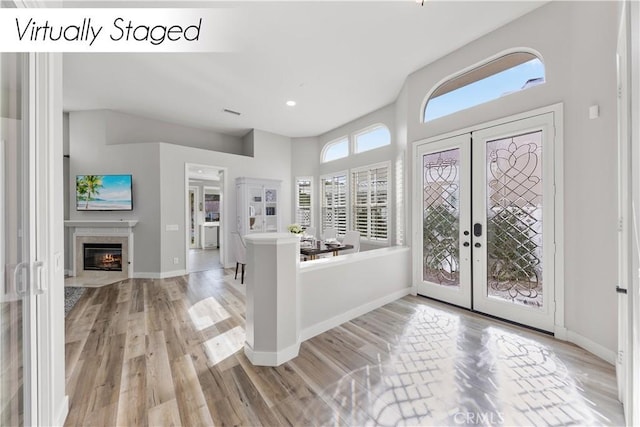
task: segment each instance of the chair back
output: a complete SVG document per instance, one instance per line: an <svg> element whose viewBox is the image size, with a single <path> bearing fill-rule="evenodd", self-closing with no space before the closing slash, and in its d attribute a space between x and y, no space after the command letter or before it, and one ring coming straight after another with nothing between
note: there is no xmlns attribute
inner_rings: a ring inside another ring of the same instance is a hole
<svg viewBox="0 0 640 427"><path fill-rule="evenodd" d="M346 245L346 244L353 245L353 249L344 250L339 253L342 254L356 253L360 251L360 235L359 231L353 231L349 230L351 231L346 231L345 236L342 243Z"/></svg>
<svg viewBox="0 0 640 427"><path fill-rule="evenodd" d="M242 264L246 264L246 246L244 241L241 235L237 232L232 232L233 237L234 241L234 251L236 262Z"/></svg>
<svg viewBox="0 0 640 427"><path fill-rule="evenodd" d="M305 235L311 236L314 238L316 238L316 228L314 227L307 227L304 232Z"/></svg>
<svg viewBox="0 0 640 427"><path fill-rule="evenodd" d="M322 240L333 239L337 239L337 230L334 228L326 228L327 229L324 229L321 238L322 236Z"/></svg>

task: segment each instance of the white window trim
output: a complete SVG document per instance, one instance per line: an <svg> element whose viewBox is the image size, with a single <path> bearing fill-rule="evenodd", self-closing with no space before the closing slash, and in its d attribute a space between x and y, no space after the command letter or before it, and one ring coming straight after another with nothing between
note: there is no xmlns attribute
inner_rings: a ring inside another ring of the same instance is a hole
<svg viewBox="0 0 640 427"><path fill-rule="evenodd" d="M351 151L350 135L348 134L332 140L326 143L323 147L321 151L320 158L321 163L328 163L342 159L348 158L352 154ZM340 143L346 139L347 145L347 156L338 158L337 159L325 160L325 155L329 148Z"/></svg>
<svg viewBox="0 0 640 427"><path fill-rule="evenodd" d="M299 198L298 183L301 181L309 181L310 183L309 189L311 194L310 201L310 217L309 221L310 223L310 227L314 227L314 180L312 176L297 176L294 181L295 191L294 219L297 221L297 217L298 211L300 207L299 202Z"/></svg>
<svg viewBox="0 0 640 427"><path fill-rule="evenodd" d="M391 131L388 126L382 123L375 123L371 125L352 133L352 137L350 154L358 154L383 148L387 146L391 145ZM388 143L382 146L360 151L358 151L357 146L357 140L359 136L364 135L377 129L382 128L386 129L389 134L389 138Z"/></svg>
<svg viewBox="0 0 640 427"><path fill-rule="evenodd" d="M345 196L346 202L346 230L350 230L350 219L351 215L350 211L351 207L350 200L351 196L350 185L351 187L350 170L342 170L326 174L320 176L318 196L320 200L319 209L319 213L320 217L318 227L319 225L319 235L321 236L324 231L323 220L324 222L323 212L324 204L323 206L324 199L323 201L324 188L322 184L325 179L333 178L337 176L346 176L346 192Z"/></svg>
<svg viewBox="0 0 640 427"><path fill-rule="evenodd" d="M422 101L421 106L418 112L419 116L418 119L419 123L426 124L425 115L427 106L434 92L440 88L444 84L449 81L457 78L504 56L515 53L528 53L535 56L544 64L546 64L542 54L537 50L527 47L516 47L504 50L488 58L484 59L445 77L432 86ZM545 67L545 80L546 78L546 65Z"/></svg>
<svg viewBox="0 0 640 427"><path fill-rule="evenodd" d="M387 236L385 240L377 239L371 239L367 236L361 236L361 241L371 245L388 246L391 241L391 227L390 229L391 218L392 194L395 190L393 186L392 168L391 161L386 161L350 169L348 178L349 190L348 200L349 208L348 223L350 224L354 212L352 202L351 204L353 190L351 185L352 179L352 174L373 169L383 168L386 167L388 171L387 176Z"/></svg>

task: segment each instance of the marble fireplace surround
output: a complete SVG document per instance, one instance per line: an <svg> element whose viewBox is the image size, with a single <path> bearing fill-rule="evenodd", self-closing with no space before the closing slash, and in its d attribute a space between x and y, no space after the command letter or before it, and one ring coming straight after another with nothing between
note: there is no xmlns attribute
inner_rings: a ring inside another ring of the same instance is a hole
<svg viewBox="0 0 640 427"><path fill-rule="evenodd" d="M133 229L138 221L134 220L124 221L103 221L99 220L89 221L65 221L65 227L72 229L73 233L72 241L73 249L71 276L64 281L66 286L103 286L133 277ZM118 243L122 245L122 271L83 270L83 247L84 243Z"/></svg>

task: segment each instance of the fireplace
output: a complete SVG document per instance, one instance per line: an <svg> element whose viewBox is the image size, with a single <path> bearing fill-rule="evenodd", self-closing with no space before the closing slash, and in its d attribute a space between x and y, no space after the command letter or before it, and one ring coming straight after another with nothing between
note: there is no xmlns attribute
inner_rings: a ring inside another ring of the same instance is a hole
<svg viewBox="0 0 640 427"><path fill-rule="evenodd" d="M84 261L83 266L84 270L117 271L123 271L122 258L122 243L83 243L83 257Z"/></svg>

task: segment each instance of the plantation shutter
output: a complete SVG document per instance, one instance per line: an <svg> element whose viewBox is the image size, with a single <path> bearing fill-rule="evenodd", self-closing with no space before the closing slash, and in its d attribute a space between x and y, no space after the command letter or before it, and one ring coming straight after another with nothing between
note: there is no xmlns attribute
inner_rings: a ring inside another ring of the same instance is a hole
<svg viewBox="0 0 640 427"><path fill-rule="evenodd" d="M390 170L389 165L384 165L357 170L352 172L352 221L354 229L360 232L361 237L371 240L386 241L388 237L388 181Z"/></svg>
<svg viewBox="0 0 640 427"><path fill-rule="evenodd" d="M321 179L322 195L322 230L329 228L336 228L338 236L344 236L347 229L347 175L340 175L331 177L325 177Z"/></svg>
<svg viewBox="0 0 640 427"><path fill-rule="evenodd" d="M297 195L296 212L296 222L305 229L311 226L311 202L312 198L311 189L311 181L306 179L300 179L296 181L297 190L296 188Z"/></svg>

